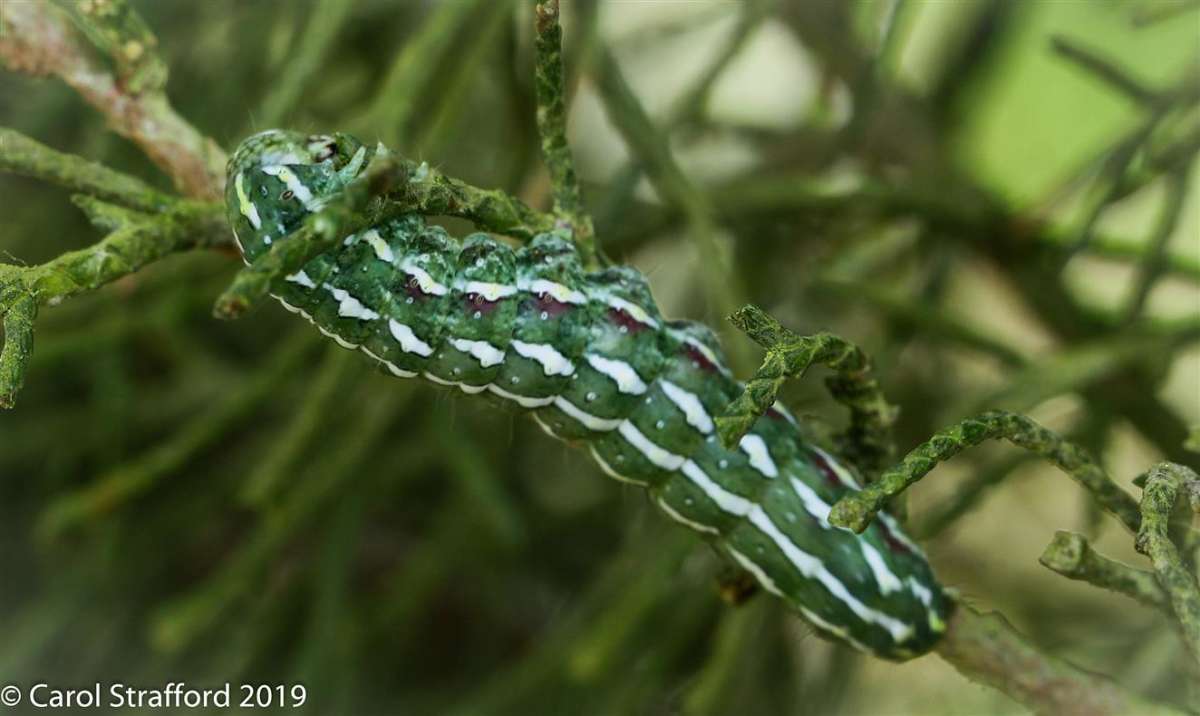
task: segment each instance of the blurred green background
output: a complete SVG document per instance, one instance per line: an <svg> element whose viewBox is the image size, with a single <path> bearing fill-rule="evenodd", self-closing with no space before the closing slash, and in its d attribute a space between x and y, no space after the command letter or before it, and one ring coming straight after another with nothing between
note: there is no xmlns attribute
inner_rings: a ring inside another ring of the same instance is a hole
<svg viewBox="0 0 1200 716"><path fill-rule="evenodd" d="M640 491L607 481L583 454L550 440L529 420L430 386L389 379L274 305L227 324L211 318L211 304L241 264L229 252L176 255L99 291L41 312L33 363L17 408L0 417L0 682L306 683L309 713L806 713L899 714L1020 713L1003 695L967 682L936 656L890 665L822 641L768 597L731 609L717 598L717 556L655 513ZM1188 425L1200 425L1200 181L1192 181L1200 115L1194 98L1162 113L1121 93L1054 45L1090 50L1156 91L1197 81L1200 11L1183 2L765 2L563 1L573 144L602 249L648 274L664 314L723 324L685 213L658 197L612 122L588 61L590 48L607 44L707 202L743 293L798 331L832 330L869 350L888 396L901 407L900 450L984 407L1022 411L1094 449L1123 486L1162 457L1198 464L1181 445ZM482 187L501 187L542 208L550 203L534 125L530 5L498 0L136 0L172 69L168 93L181 114L229 149L248 133L277 124L310 131L352 130ZM1181 704L1184 651L1163 615L1040 568L1036 559L1057 528L1084 532L1106 554L1146 567L1128 537L1053 469L996 445L959 457L911 492L909 526L922 537L941 578L977 605L998 608L1039 645L1152 697ZM170 188L151 164L61 83L0 73L0 124ZM0 261L35 264L99 239L59 188L0 174ZM787 388L793 409L835 429L845 420L814 375ZM1148 126L1119 175L1122 192L1111 193L1113 157L1128 136ZM1170 182L1188 187L1179 217L1160 230ZM293 97L283 93L298 56L319 60ZM1142 308L1131 308L1158 245L1165 253ZM729 55L699 103L683 103L724 54ZM737 367L744 377L757 357L747 339L722 329L752 359ZM1070 252L1099 205L1091 244ZM440 31L454 40L444 49L428 39Z"/></svg>

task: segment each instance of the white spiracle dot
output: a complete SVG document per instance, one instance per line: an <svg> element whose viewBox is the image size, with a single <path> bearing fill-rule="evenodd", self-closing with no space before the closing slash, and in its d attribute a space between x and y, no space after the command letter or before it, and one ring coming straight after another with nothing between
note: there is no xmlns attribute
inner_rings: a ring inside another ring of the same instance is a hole
<svg viewBox="0 0 1200 716"><path fill-rule="evenodd" d="M477 320L481 318L481 314L482 315L480 311L475 311L473 314L473 318Z"/></svg>
<svg viewBox="0 0 1200 716"><path fill-rule="evenodd" d="M656 421L655 425L656 429L662 430L665 426L665 421L661 420Z"/></svg>
<svg viewBox="0 0 1200 716"><path fill-rule="evenodd" d="M694 499L690 497L686 497L684 501L685 505L690 506L694 504Z"/></svg>
<svg viewBox="0 0 1200 716"><path fill-rule="evenodd" d="M623 334L624 334L628 333L628 327L623 325L619 327L619 332Z"/></svg>
<svg viewBox="0 0 1200 716"><path fill-rule="evenodd" d="M455 367L452 371L453 374L457 376L461 374L462 372L461 368Z"/></svg>
<svg viewBox="0 0 1200 716"><path fill-rule="evenodd" d="M728 460L724 459L721 459L718 464L720 469L726 469L728 466Z"/></svg>
<svg viewBox="0 0 1200 716"><path fill-rule="evenodd" d="M794 512L788 511L785 516L788 522L792 523L796 522L796 516Z"/></svg>
<svg viewBox="0 0 1200 716"><path fill-rule="evenodd" d="M518 384L520 382L520 378L516 376L512 376L510 379L510 383L514 385Z"/></svg>
<svg viewBox="0 0 1200 716"><path fill-rule="evenodd" d="M540 319L543 320L547 320L549 316L548 317L548 312L544 311L543 310L540 314Z"/></svg>
<svg viewBox="0 0 1200 716"><path fill-rule="evenodd" d="M588 392L585 397L586 401L591 402L597 399L598 395L594 392Z"/></svg>

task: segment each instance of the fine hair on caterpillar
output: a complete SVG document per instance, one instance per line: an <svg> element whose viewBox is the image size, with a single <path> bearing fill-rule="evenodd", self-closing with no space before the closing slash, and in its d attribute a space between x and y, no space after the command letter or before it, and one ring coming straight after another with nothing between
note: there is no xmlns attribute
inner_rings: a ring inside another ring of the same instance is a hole
<svg viewBox="0 0 1200 716"><path fill-rule="evenodd" d="M943 633L953 603L937 583L922 552L884 512L862 535L832 526L827 519L831 504L858 485L852 470L815 445L781 405L760 418L734 449L726 449L717 437L712 417L742 389L726 368L713 332L699 323L663 319L642 274L623 265L586 273L569 236L544 232L517 250L480 232L457 241L416 214L384 217L272 285L272 295L344 347L360 350L398 377L419 377L527 411L552 436L585 445L607 475L643 487L665 515L701 535L814 626L818 632L884 658L902 660L929 651ZM309 135L273 129L246 139L229 160L226 195L228 215L244 259L251 263L360 174L382 147L371 148L346 135Z"/></svg>

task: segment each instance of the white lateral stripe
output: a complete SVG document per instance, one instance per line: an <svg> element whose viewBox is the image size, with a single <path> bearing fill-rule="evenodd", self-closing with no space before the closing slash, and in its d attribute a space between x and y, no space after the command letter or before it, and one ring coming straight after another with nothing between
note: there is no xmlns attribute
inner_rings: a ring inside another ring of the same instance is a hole
<svg viewBox="0 0 1200 716"><path fill-rule="evenodd" d="M785 535L780 531L761 508L756 506L749 515L750 522L772 540L783 553L791 564L805 577L815 579L821 583L829 593L844 604L861 619L884 628L896 643L904 642L912 636L915 630L912 626L884 613L867 606L847 590L844 584L831 573L818 558L800 549Z"/></svg>
<svg viewBox="0 0 1200 716"><path fill-rule="evenodd" d="M832 525L827 521L831 509L830 505L822 500L812 488L796 478L792 477L790 481L793 489L802 501L807 512L817 519L823 529L831 529Z"/></svg>
<svg viewBox="0 0 1200 716"><path fill-rule="evenodd" d="M465 282L459 281L454 284L456 289L465 294L476 294L480 295L487 301L492 302L504 297L514 295L517 291L516 287L510 285L487 282L475 281L469 281Z"/></svg>
<svg viewBox="0 0 1200 716"><path fill-rule="evenodd" d="M390 372L398 377L407 378L416 377L417 373L402 369L389 361L377 355L363 345L359 349L372 358L386 366Z"/></svg>
<svg viewBox="0 0 1200 716"><path fill-rule="evenodd" d="M339 303L338 314L341 317L354 318L362 320L374 320L380 317L378 313L366 307L355 297L343 289L338 288L327 283L323 285Z"/></svg>
<svg viewBox="0 0 1200 716"><path fill-rule="evenodd" d="M276 178L283 182L299 201L311 212L318 210L320 206L307 186L305 186L293 172L285 166L279 165L261 166L263 172Z"/></svg>
<svg viewBox="0 0 1200 716"><path fill-rule="evenodd" d="M314 322L314 324L322 334L332 339L340 345L341 347L349 349L358 349L358 344L351 343L338 335L327 330Z"/></svg>
<svg viewBox="0 0 1200 716"><path fill-rule="evenodd" d="M766 477L771 478L777 477L778 471L770 455L765 442L761 436L749 434L742 437L738 445L748 456L751 467Z"/></svg>
<svg viewBox="0 0 1200 716"><path fill-rule="evenodd" d="M616 429L623 421L619 419L607 419L592 415L580 409L561 396L557 396L554 401L554 406L590 430L603 432Z"/></svg>
<svg viewBox="0 0 1200 716"><path fill-rule="evenodd" d="M741 567L754 576L761 586L769 592L779 597L786 598L783 592L761 567L746 556L734 548L727 545L726 548L735 561L738 562Z"/></svg>
<svg viewBox="0 0 1200 716"><path fill-rule="evenodd" d="M295 283L310 289L315 289L316 285L303 269L292 274L285 277L286 281Z"/></svg>
<svg viewBox="0 0 1200 716"><path fill-rule="evenodd" d="M442 296L447 294L449 290L445 285L440 283L433 278L426 270L415 263L410 259L406 259L401 265L400 269L413 278L417 280L418 286L423 293L430 295Z"/></svg>
<svg viewBox="0 0 1200 716"><path fill-rule="evenodd" d="M452 387L458 385L456 382L445 380L427 371L423 373L423 377L437 384Z"/></svg>
<svg viewBox="0 0 1200 716"><path fill-rule="evenodd" d="M710 434L714 427L713 421L696 395L666 380L660 380L659 384L665 395L683 412L687 422L703 434Z"/></svg>
<svg viewBox="0 0 1200 716"><path fill-rule="evenodd" d="M500 364L504 359L505 353L485 341L481 341L455 338L450 341L457 350L470 355L478 361L481 367L486 368Z"/></svg>
<svg viewBox="0 0 1200 716"><path fill-rule="evenodd" d="M803 616L815 626L825 630L848 642L851 646L860 651L867 653L873 653L870 648L850 636L848 631L845 627L833 624L822 618L811 610L803 606L797 605Z"/></svg>
<svg viewBox="0 0 1200 716"><path fill-rule="evenodd" d="M552 346L548 344L536 344L523 342L515 339L510 342L510 346L521 356L536 361L542 365L543 371L546 376L558 375L563 376L569 376L574 373L574 367L571 362Z"/></svg>
<svg viewBox="0 0 1200 716"><path fill-rule="evenodd" d="M663 470L672 471L679 469L685 463L685 458L674 454L655 444L636 428L632 422L626 420L619 425L618 430L621 436L643 455L650 462Z"/></svg>
<svg viewBox="0 0 1200 716"><path fill-rule="evenodd" d="M698 532L710 534L719 534L718 530L712 527L687 518L671 507L661 495L655 500L660 508L670 517L674 520L689 527Z"/></svg>
<svg viewBox="0 0 1200 716"><path fill-rule="evenodd" d="M607 296L605 301L608 306L622 311L639 323L656 330L659 328L659 322L655 319L644 309L640 306L617 296Z"/></svg>
<svg viewBox="0 0 1200 716"><path fill-rule="evenodd" d="M472 395L481 393L487 389L489 385L475 386L460 382L456 384L464 393Z"/></svg>
<svg viewBox="0 0 1200 716"><path fill-rule="evenodd" d="M728 491L713 481L693 460L686 460L682 467L682 473L722 510L734 516L745 516L753 509L754 503L747 499Z"/></svg>
<svg viewBox="0 0 1200 716"><path fill-rule="evenodd" d="M559 303L581 305L587 303L587 298L583 293L556 282L541 278L530 281L526 279L519 279L517 285L518 290L529 293L536 294L545 293Z"/></svg>
<svg viewBox="0 0 1200 716"><path fill-rule="evenodd" d="M612 379L616 384L619 392L634 395L644 394L648 388L634 369L626 362L609 358L595 354L586 354L585 359L594 369Z"/></svg>
<svg viewBox="0 0 1200 716"><path fill-rule="evenodd" d="M423 357L429 357L433 352L432 347L416 336L410 327L393 319L389 319L388 326L392 335L397 341L404 352L413 353Z"/></svg>
<svg viewBox="0 0 1200 716"><path fill-rule="evenodd" d="M393 263L395 257L391 248L376 229L371 229L361 235L371 246L377 258L382 261L389 264Z"/></svg>
<svg viewBox="0 0 1200 716"><path fill-rule="evenodd" d="M859 544L864 557L882 594L886 595L894 591L902 591L903 585L897 576L892 572L879 552L870 544L864 540L860 539Z"/></svg>
<svg viewBox="0 0 1200 716"><path fill-rule="evenodd" d="M590 448L590 452L593 458L601 468L604 473L618 481L645 487L648 483L630 478L620 474L601 457L594 444Z"/></svg>
<svg viewBox="0 0 1200 716"><path fill-rule="evenodd" d="M530 414L539 427L549 436L557 439L558 437L553 431L541 418L536 412Z"/></svg>
<svg viewBox="0 0 1200 716"><path fill-rule="evenodd" d="M489 390L498 396L512 401L525 408L533 408L544 407L554 402L554 397L540 397L524 396L506 391L493 383L488 386Z"/></svg>
<svg viewBox="0 0 1200 716"><path fill-rule="evenodd" d="M243 173L239 172L235 180L235 189L238 197L240 213L247 218L255 230L259 230L263 225L255 204L249 198L244 188L244 177Z"/></svg>

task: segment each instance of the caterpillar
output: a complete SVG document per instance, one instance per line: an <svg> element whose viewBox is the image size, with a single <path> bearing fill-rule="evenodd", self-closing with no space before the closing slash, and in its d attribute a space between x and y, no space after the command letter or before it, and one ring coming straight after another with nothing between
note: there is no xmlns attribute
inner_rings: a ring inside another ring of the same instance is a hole
<svg viewBox="0 0 1200 716"><path fill-rule="evenodd" d="M417 214L381 219L272 285L272 296L344 347L361 351L398 377L419 377L527 410L548 435L587 447L603 471L617 480L641 486L668 517L698 533L806 619L817 633L886 659L906 660L932 649L944 631L953 602L936 581L923 552L885 512L861 535L829 525L830 504L859 485L853 471L805 437L803 427L780 405L759 419L734 450L717 440L712 417L742 389L725 366L714 334L701 323L663 319L640 272L622 265L585 273L573 243L563 233L543 233L516 250L484 233L474 233L458 241ZM247 138L229 159L226 210L244 261L250 263L297 228L306 216L359 175L382 146L371 148L345 134L313 135L273 129Z"/></svg>

